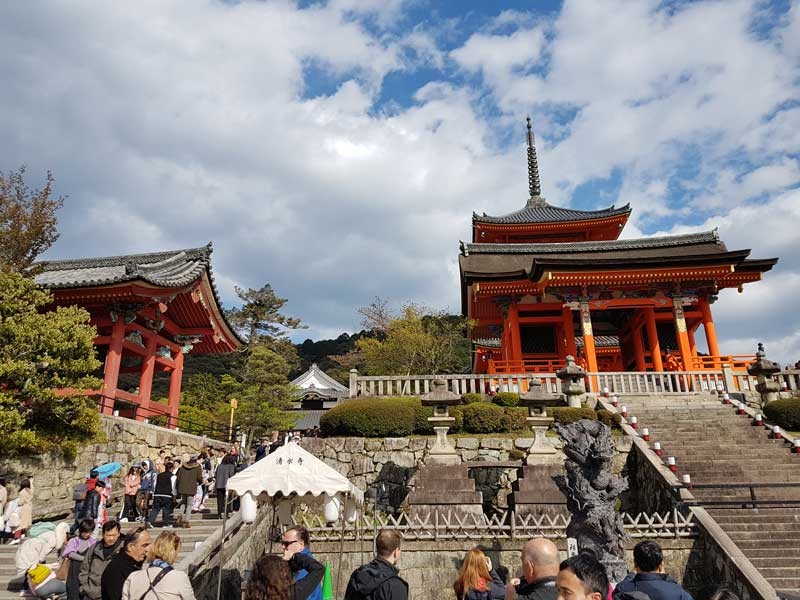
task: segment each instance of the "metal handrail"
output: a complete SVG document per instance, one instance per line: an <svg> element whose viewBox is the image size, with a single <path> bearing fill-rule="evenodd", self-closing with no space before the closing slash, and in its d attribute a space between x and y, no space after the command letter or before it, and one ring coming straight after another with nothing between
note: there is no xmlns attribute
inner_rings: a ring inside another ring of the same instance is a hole
<svg viewBox="0 0 800 600"><path fill-rule="evenodd" d="M750 493L750 502L741 500L713 500L709 501L697 499L691 500L683 500L682 503L691 506L732 506L741 505L745 508L752 504L752 508L757 508L758 505L771 505L800 504L800 497L794 499L772 500L759 500L756 496L756 489L781 488L800 488L800 482L747 482L743 483L734 483L676 484L672 486L674 490L681 489L691 490L696 489L747 489Z"/></svg>

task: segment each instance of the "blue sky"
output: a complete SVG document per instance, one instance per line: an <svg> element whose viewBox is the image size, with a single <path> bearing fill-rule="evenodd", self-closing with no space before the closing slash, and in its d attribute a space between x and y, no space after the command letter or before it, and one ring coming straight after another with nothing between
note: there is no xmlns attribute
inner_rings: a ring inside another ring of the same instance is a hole
<svg viewBox="0 0 800 600"><path fill-rule="evenodd" d="M60 218L61 239L47 254L53 258L143 252L215 244L213 265L224 301L235 302L234 285L256 287L268 282L289 301L286 310L310 326L297 339L329 337L359 328L356 309L380 295L397 306L407 301L458 311L458 241L469 238L472 211L502 214L521 207L527 198L523 120L533 117L544 195L552 204L592 209L631 202L634 214L623 235L629 237L717 228L730 249L753 248L753 257L781 257L779 267L741 294L726 290L714 308L724 352L745 353L764 340L771 356L786 362L800 359L800 261L796 248L800 211L800 5L787 0L538 2L379 0L278 1L146 0L136 3L50 2L0 3L0 171L27 164L30 179L53 171L58 192L69 196Z"/></svg>

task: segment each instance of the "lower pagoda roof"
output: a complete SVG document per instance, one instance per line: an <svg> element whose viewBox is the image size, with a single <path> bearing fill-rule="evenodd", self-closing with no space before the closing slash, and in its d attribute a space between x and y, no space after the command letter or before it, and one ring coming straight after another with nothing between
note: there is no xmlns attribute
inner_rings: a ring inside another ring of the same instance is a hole
<svg viewBox="0 0 800 600"><path fill-rule="evenodd" d="M681 235L619 240L584 242L517 244L462 244L459 259L462 276L468 280L481 280L523 278L537 281L548 271L580 271L604 269L655 268L675 266L700 265L735 265L737 270L768 271L779 259L747 260L751 250L729 251L719 237L717 230Z"/></svg>

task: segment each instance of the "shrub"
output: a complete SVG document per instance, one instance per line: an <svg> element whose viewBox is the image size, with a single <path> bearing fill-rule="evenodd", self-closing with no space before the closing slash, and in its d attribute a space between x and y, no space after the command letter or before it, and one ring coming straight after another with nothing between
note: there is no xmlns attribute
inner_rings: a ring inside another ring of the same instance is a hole
<svg viewBox="0 0 800 600"><path fill-rule="evenodd" d="M484 396L479 393L467 393L462 396L462 404L467 405L477 402L484 401Z"/></svg>
<svg viewBox="0 0 800 600"><path fill-rule="evenodd" d="M416 422L416 406L422 407L418 398L390 398L363 398L348 400L326 412L320 420L320 427L323 435L356 436L372 437L403 436L413 433Z"/></svg>
<svg viewBox="0 0 800 600"><path fill-rule="evenodd" d="M614 413L607 410L602 409L597 411L597 419L601 421L604 424L612 428L619 427L622 421L622 416L618 413Z"/></svg>
<svg viewBox="0 0 800 600"><path fill-rule="evenodd" d="M764 414L768 421L778 425L785 429L792 431L800 430L800 398L788 398L773 401L767 404L763 410Z"/></svg>
<svg viewBox="0 0 800 600"><path fill-rule="evenodd" d="M519 394L512 392L499 392L494 396L493 401L496 404L500 406L506 407L519 406Z"/></svg>
<svg viewBox="0 0 800 600"><path fill-rule="evenodd" d="M520 449L514 448L509 451L509 460L521 460L526 457L526 453Z"/></svg>
<svg viewBox="0 0 800 600"><path fill-rule="evenodd" d="M555 422L564 425L576 422L582 419L596 420L598 416L594 410L590 408L557 407L550 410Z"/></svg>
<svg viewBox="0 0 800 600"><path fill-rule="evenodd" d="M476 403L462 407L463 417L463 424L464 430L470 433L489 433L500 432L504 430L506 416L502 408L493 404L485 403Z"/></svg>
<svg viewBox="0 0 800 600"><path fill-rule="evenodd" d="M525 431L529 426L527 422L528 410L524 407L509 407L505 409L505 430L510 431Z"/></svg>

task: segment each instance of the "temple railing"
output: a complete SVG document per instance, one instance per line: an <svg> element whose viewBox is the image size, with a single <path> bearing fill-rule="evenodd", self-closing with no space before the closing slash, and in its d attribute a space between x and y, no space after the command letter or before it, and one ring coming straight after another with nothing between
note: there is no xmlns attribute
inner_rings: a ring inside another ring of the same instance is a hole
<svg viewBox="0 0 800 600"><path fill-rule="evenodd" d="M504 374L531 373L553 373L564 366L564 361L553 354L553 357L547 358L543 358L516 360L488 360L487 372L491 374L495 373Z"/></svg>
<svg viewBox="0 0 800 600"><path fill-rule="evenodd" d="M410 515L403 513L396 515L364 515L352 522L327 523L323 517L318 515L303 515L292 518L292 525L301 525L308 530L312 541L372 541L378 530L391 529L400 531L405 541L507 539L528 539L539 536L554 539L563 539L567 537L566 531L570 521L570 515L522 514L508 511L489 517L485 515L461 514L445 509L434 509L423 515ZM650 514L621 514L626 532L633 538L688 538L697 536L697 530L692 513L683 511L676 507L671 512Z"/></svg>
<svg viewBox="0 0 800 600"><path fill-rule="evenodd" d="M523 392L527 391L527 383L531 373L503 374L456 374L434 375L361 376L351 370L350 381L350 397L363 396L367 397L386 396L418 396L431 391L433 379L444 379L447 384L447 389L457 394L474 393L485 393L504 391ZM535 375L541 379L546 389L554 393L559 392L559 382L554 373Z"/></svg>
<svg viewBox="0 0 800 600"><path fill-rule="evenodd" d="M673 372L604 372L587 374L587 391L600 393L607 389L611 393L619 395L632 394L679 394L709 392L724 389L725 385L724 375L722 371L675 371Z"/></svg>
<svg viewBox="0 0 800 600"><path fill-rule="evenodd" d="M757 360L754 354L748 355L698 356L692 358L692 364L693 370L721 370L724 364L730 365L734 371L746 372L747 367Z"/></svg>
<svg viewBox="0 0 800 600"><path fill-rule="evenodd" d="M554 372L540 373L525 372L507 373L381 376L363 376L352 370L350 376L350 397L418 396L429 392L432 388L432 380L440 378L445 380L449 391L461 395L468 393L480 393L487 394L506 391L524 393L528 391L528 381L532 378L540 379L545 390L554 394L560 393L560 382ZM722 391L756 393L756 377L731 369L726 365L720 370L621 372L595 372L586 374L585 381L588 392L599 394L606 390L616 395L669 394L696 394ZM800 391L800 368L779 372L774 377L784 391Z"/></svg>

